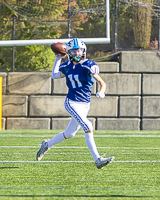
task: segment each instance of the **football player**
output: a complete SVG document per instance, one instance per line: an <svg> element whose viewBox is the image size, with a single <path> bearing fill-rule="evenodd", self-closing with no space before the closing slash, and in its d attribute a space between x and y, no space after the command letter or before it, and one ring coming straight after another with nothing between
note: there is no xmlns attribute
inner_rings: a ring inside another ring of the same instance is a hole
<svg viewBox="0 0 160 200"><path fill-rule="evenodd" d="M74 137L78 130L79 130L81 126L85 133L85 140L89 150L91 153L98 169L100 169L112 162L114 160L114 156L107 158L105 158L99 155L94 139L93 132L93 127L92 123L88 120L87 115L89 111L90 107L91 93L92 86L95 80L100 84L100 90L96 94L97 97L104 98L105 96L106 84L100 76L99 73L99 66L94 62L86 58L86 53L87 49L85 43L79 39L75 38L68 42L66 49L66 52L69 60L61 64L61 59L66 56L57 55L53 68L51 78L56 79L66 77L66 82L68 89L68 93L66 97L64 105L67 112L71 115L71 119L65 131L59 133L50 140L43 140L40 149L37 153L36 158L39 162L45 153L54 145L63 141L70 138Z"/></svg>

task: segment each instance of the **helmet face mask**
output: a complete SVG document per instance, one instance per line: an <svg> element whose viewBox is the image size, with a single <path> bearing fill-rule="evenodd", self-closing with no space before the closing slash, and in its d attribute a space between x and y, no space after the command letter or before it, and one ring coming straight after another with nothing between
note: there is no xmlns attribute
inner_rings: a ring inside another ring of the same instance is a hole
<svg viewBox="0 0 160 200"><path fill-rule="evenodd" d="M72 40L68 42L66 49L67 55L69 60L75 62L79 63L82 60L86 58L86 48L87 50L85 43L79 39L76 38L72 39Z"/></svg>

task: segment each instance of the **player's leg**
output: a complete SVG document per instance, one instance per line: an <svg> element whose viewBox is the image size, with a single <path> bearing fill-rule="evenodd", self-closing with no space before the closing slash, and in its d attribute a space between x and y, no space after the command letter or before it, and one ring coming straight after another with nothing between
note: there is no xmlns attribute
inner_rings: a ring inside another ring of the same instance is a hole
<svg viewBox="0 0 160 200"><path fill-rule="evenodd" d="M38 151L36 156L36 160L40 161L42 158L52 146L59 143L64 141L64 140L69 138L74 137L74 136L80 128L80 125L72 118L69 123L65 131L63 132L61 132L54 136L52 139L48 140L44 140L42 141L40 150Z"/></svg>
<svg viewBox="0 0 160 200"><path fill-rule="evenodd" d="M66 139L68 139L72 137L74 137L74 136L80 128L80 126L72 117L65 131L63 132L61 132L56 135L51 139L48 142L47 140L47 145L50 149L50 147L63 141Z"/></svg>
<svg viewBox="0 0 160 200"><path fill-rule="evenodd" d="M90 104L89 103L85 103L72 101L66 98L65 103L65 108L66 110L72 117L77 123L78 124L80 125L85 132L91 129L92 127L92 123L87 119L87 115L90 107Z"/></svg>
<svg viewBox="0 0 160 200"><path fill-rule="evenodd" d="M99 153L98 153L96 145L94 140L93 133L93 127L92 123L88 120L87 115L90 108L90 104L86 103L79 103L71 101L68 99L66 99L65 103L65 107L66 109L73 118L80 124L83 129L85 133L85 140L88 147L95 161L100 157ZM88 133L89 132L91 133Z"/></svg>
<svg viewBox="0 0 160 200"><path fill-rule="evenodd" d="M71 138L75 136L77 132L81 127L73 117L72 117L67 127L64 132L65 139L67 139Z"/></svg>
<svg viewBox="0 0 160 200"><path fill-rule="evenodd" d="M65 103L65 107L66 109L77 122L78 123L80 124L83 129L85 133L85 140L89 150L90 150L91 153L97 167L99 169L103 168L103 166L107 165L113 161L114 160L114 156L113 156L109 158L103 158L103 157L99 155L94 139L93 132L93 127L92 123L88 120L87 115L90 107L89 104L81 103L74 102L67 99L66 99Z"/></svg>
<svg viewBox="0 0 160 200"><path fill-rule="evenodd" d="M104 167L105 165L109 165L115 158L114 156L107 158L102 157L104 156L93 156L96 154L94 154L96 147L93 136L93 132L94 131L90 130L86 132L85 131L85 135L86 143L95 161L95 164L98 169L100 169Z"/></svg>

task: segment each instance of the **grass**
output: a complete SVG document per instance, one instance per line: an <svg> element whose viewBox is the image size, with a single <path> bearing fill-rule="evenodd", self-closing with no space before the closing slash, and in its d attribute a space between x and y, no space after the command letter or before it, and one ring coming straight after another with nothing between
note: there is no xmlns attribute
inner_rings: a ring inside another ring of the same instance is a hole
<svg viewBox="0 0 160 200"><path fill-rule="evenodd" d="M91 155L85 143L84 133L80 130L76 136L57 145L50 150L39 163L35 159L36 153L39 149L39 145L44 138L51 138L60 131L56 130L12 130L0 131L0 199L11 199L25 200L34 199L38 200L47 199L70 200L109 199L139 199L143 200L154 199L160 199L160 131L95 131L95 140L98 150L102 156L105 152L107 157L114 155L116 158L114 162L100 170L96 168Z"/></svg>

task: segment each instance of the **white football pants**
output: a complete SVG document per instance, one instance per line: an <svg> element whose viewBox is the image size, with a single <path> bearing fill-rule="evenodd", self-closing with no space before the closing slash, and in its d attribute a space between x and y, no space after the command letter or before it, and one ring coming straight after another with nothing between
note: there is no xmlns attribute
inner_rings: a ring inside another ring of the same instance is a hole
<svg viewBox="0 0 160 200"><path fill-rule="evenodd" d="M47 142L47 146L50 147L65 140L66 139L74 137L77 132L80 128L81 127L83 128L84 132L92 131L93 129L92 123L87 119L87 115L89 111L90 107L90 103L77 102L69 100L67 97L64 104L65 106L65 108L67 111L71 116L72 117L65 131L60 133L55 136L50 140ZM100 156L97 150L93 135L93 132L91 132L85 134L85 140L88 147L95 161L100 157Z"/></svg>
<svg viewBox="0 0 160 200"><path fill-rule="evenodd" d="M66 110L71 116L72 117L65 131L64 132L65 137L68 138L74 137L77 132L80 128L81 126L84 131L84 132L88 132L89 130L93 130L93 128L92 124L87 118L88 113L90 108L90 103L80 102L73 101L67 98L65 99L64 105Z"/></svg>

